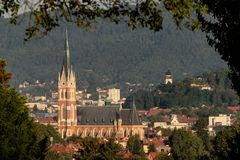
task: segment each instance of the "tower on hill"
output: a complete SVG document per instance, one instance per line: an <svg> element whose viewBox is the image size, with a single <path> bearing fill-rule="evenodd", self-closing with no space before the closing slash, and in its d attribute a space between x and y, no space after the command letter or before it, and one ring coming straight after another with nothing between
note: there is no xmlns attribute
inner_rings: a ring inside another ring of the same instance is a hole
<svg viewBox="0 0 240 160"><path fill-rule="evenodd" d="M173 82L173 77L169 69L165 74L164 79L164 84L172 84Z"/></svg>

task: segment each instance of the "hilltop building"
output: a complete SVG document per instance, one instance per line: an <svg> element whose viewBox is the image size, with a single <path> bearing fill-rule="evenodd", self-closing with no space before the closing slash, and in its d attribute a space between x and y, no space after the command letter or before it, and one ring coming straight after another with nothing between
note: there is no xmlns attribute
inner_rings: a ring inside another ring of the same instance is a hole
<svg viewBox="0 0 240 160"><path fill-rule="evenodd" d="M173 82L173 77L169 69L165 74L164 79L164 84L172 84Z"/></svg>
<svg viewBox="0 0 240 160"><path fill-rule="evenodd" d="M142 140L144 136L144 127L140 122L139 118L137 114L135 105L135 103L131 109L122 109L121 107L111 106L107 107L105 106L100 107L98 106L83 106L77 107L76 102L76 78L75 73L72 66L70 62L70 53L69 49L68 36L66 31L65 50L65 54L61 70L59 74L58 81L58 130L63 138L68 137L74 135L81 137L87 137L89 136L99 138L107 138L112 136L116 136L118 138L124 138L134 134L138 134Z"/></svg>

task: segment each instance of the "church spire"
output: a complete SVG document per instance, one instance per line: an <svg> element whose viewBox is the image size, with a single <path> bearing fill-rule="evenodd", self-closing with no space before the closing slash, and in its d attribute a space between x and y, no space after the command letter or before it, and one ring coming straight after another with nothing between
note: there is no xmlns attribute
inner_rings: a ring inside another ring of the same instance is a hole
<svg viewBox="0 0 240 160"><path fill-rule="evenodd" d="M70 56L70 52L68 38L68 32L66 28L65 46L64 51L65 53L62 66L61 75L62 77L62 75L65 71L66 78L68 78L70 76L71 72L72 68L71 70Z"/></svg>
<svg viewBox="0 0 240 160"><path fill-rule="evenodd" d="M133 95L133 99L131 113L131 120L132 124L140 124L139 118L137 112L135 102L135 95Z"/></svg>

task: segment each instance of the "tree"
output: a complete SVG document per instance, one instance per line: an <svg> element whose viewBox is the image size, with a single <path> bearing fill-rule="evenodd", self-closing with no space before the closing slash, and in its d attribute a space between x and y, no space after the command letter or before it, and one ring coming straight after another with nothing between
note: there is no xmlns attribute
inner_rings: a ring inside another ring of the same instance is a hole
<svg viewBox="0 0 240 160"><path fill-rule="evenodd" d="M60 1L52 0L44 0L32 1L28 0L24 1L14 1L2 0L0 7L0 17L7 14L10 18L10 22L14 24L18 24L18 16L21 9L25 9L25 11L29 11L29 20L30 24L26 30L26 34L27 38L31 38L42 33L47 33L55 28L59 26L61 21L72 22L81 27L89 27L98 18L104 18L116 23L120 21L126 21L130 27L134 29L139 26L143 27L147 27L155 31L159 31L162 27L163 17L163 13L164 8L172 13L175 21L178 26L182 23L185 18L188 24L193 23L193 17L191 17L191 12L196 13L204 11L204 7L199 5L198 1L188 0L183 1L177 0L162 0L156 1L152 0L142 1L138 1L130 3L126 1L107 1L103 0L99 1L87 1L81 2L77 0Z"/></svg>
<svg viewBox="0 0 240 160"><path fill-rule="evenodd" d="M201 138L202 141L206 150L206 151L211 152L213 151L212 145L210 140L207 128L208 124L208 123L207 119L201 118L200 118L193 127L193 130L195 130L198 137Z"/></svg>
<svg viewBox="0 0 240 160"><path fill-rule="evenodd" d="M110 140L106 142L102 142L95 138L88 137L81 140L80 143L81 147L78 153L76 154L75 154L74 158L81 160L81 159L84 160L89 159L89 160L93 159L104 160L120 160L121 158L119 154L121 148L120 147L118 143L117 145L114 141L114 139L110 139Z"/></svg>
<svg viewBox="0 0 240 160"><path fill-rule="evenodd" d="M127 148L134 154L142 156L144 155L142 144L138 135L134 135L130 137L129 138L127 144Z"/></svg>
<svg viewBox="0 0 240 160"><path fill-rule="evenodd" d="M172 156L171 155L161 154L155 159L158 160L174 160Z"/></svg>
<svg viewBox="0 0 240 160"><path fill-rule="evenodd" d="M237 90L239 96L240 94L240 86L239 82L240 78L240 65L237 58L238 56L237 52L239 51L240 42L239 38L240 34L240 18L239 16L240 12L239 7L240 9L240 1L236 0L212 0L214 1L203 0L202 3L208 6L208 15L214 17L214 20L206 16L200 14L198 17L201 22L203 26L203 31L207 33L208 42L212 46L218 51L224 61L225 60L228 64L231 71L229 75L233 83L233 87Z"/></svg>
<svg viewBox="0 0 240 160"><path fill-rule="evenodd" d="M148 151L151 152L156 152L156 148L154 144L150 144L148 147Z"/></svg>
<svg viewBox="0 0 240 160"><path fill-rule="evenodd" d="M240 153L240 140L239 142L240 134L240 126L230 126L232 127L227 127L222 131L218 133L217 134L215 138L214 145L215 154L217 158L217 159L221 160L225 159L232 160L239 159Z"/></svg>
<svg viewBox="0 0 240 160"><path fill-rule="evenodd" d="M8 73L5 68L6 66L6 61L4 61L4 60L0 58L0 88L3 89L9 87L9 82L11 78L11 73Z"/></svg>
<svg viewBox="0 0 240 160"><path fill-rule="evenodd" d="M65 143L63 139L62 140L61 136L53 126L49 125L46 125L48 126L41 124L37 123L35 124L36 126L34 130L38 139L42 139L46 138L47 139L47 143L50 144L50 139L52 136L53 140L52 143L59 143L63 144Z"/></svg>
<svg viewBox="0 0 240 160"><path fill-rule="evenodd" d="M1 84L0 91L0 159L8 160L9 159L13 160L16 159L20 160L23 159L29 160L40 159L44 159L45 153L47 150L47 139L45 138L39 140L35 134L35 124L32 120L28 115L28 109L26 105L26 101L24 97L20 96L15 89L8 87L9 85L10 74L6 72L5 68L6 64L1 58L0 61L1 65L0 66L0 86Z"/></svg>
<svg viewBox="0 0 240 160"><path fill-rule="evenodd" d="M207 154L206 149L205 151L204 146L202 141L200 138L188 131L182 129L180 130L174 130L173 134L169 137L169 141L171 148L172 157L175 159L182 160L196 160L204 158Z"/></svg>
<svg viewBox="0 0 240 160"><path fill-rule="evenodd" d="M44 160L72 160L72 156L70 154L62 153L58 153L54 151L50 150L47 151L49 152L47 152Z"/></svg>

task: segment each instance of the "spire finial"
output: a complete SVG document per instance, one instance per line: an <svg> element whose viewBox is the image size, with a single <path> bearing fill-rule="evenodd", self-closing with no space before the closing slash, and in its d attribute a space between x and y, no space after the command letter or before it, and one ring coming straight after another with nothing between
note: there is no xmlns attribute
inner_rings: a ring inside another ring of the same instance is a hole
<svg viewBox="0 0 240 160"><path fill-rule="evenodd" d="M62 68L61 75L63 71L64 68L65 72L66 79L68 79L70 72L71 68L70 59L70 51L69 46L68 35L68 31L66 27L65 38L65 46L64 51L65 55L64 56Z"/></svg>
<svg viewBox="0 0 240 160"><path fill-rule="evenodd" d="M65 46L65 52L67 60L67 68L69 71L70 67L70 52L69 48L68 35L68 31L66 27L66 33Z"/></svg>

